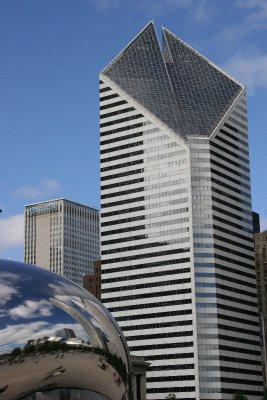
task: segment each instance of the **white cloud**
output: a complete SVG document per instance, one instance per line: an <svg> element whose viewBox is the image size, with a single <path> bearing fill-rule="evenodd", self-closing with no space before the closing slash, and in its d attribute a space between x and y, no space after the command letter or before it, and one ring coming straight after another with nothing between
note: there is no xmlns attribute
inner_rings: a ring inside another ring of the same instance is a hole
<svg viewBox="0 0 267 400"><path fill-rule="evenodd" d="M228 42L228 45L233 45L239 48L241 43L246 46L253 45L252 35L257 32L267 30L267 0L236 0L234 4L237 8L237 11L240 17L235 19L235 24L232 26L228 26L220 33L219 38L220 42L223 39ZM243 41L246 37L246 42ZM240 14L240 9L242 10Z"/></svg>
<svg viewBox="0 0 267 400"><path fill-rule="evenodd" d="M39 182L36 186L30 186L32 185L22 187L16 190L15 192L15 196L19 198L30 199L43 199L48 196L51 196L57 194L61 190L61 186L60 183L55 180L49 179L44 179Z"/></svg>
<svg viewBox="0 0 267 400"><path fill-rule="evenodd" d="M6 218L5 219L1 218L0 221L0 252L5 249L23 244L24 236L24 214L17 214Z"/></svg>
<svg viewBox="0 0 267 400"><path fill-rule="evenodd" d="M116 8L123 6L129 8L134 7L134 9L138 9L143 11L148 16L148 20L155 17L183 9L186 10L190 10L190 14L193 18L199 22L210 20L210 16L215 10L214 3L209 0L145 0L134 2L130 0L87 0L87 3L101 13L107 13L112 11Z"/></svg>
<svg viewBox="0 0 267 400"><path fill-rule="evenodd" d="M236 0L236 5L241 8L246 9L248 12L241 25L244 33L248 33L250 31L254 31L260 29L266 29L267 13L267 4L266 0Z"/></svg>
<svg viewBox="0 0 267 400"><path fill-rule="evenodd" d="M214 11L213 3L209 0L151 0L144 0L136 5L146 10L147 14L153 17L165 14L174 12L182 9L186 10L190 10L190 16L199 22L205 22L210 19L211 15Z"/></svg>
<svg viewBox="0 0 267 400"><path fill-rule="evenodd" d="M42 317L51 316L52 314L51 310L53 306L48 302L50 301L44 300L43 299L39 301L30 300L26 300L24 303L17 306L9 310L8 315L9 313L10 317L14 319L19 318L23 318L27 319L34 318L42 316Z"/></svg>
<svg viewBox="0 0 267 400"><path fill-rule="evenodd" d="M10 283L0 282L0 306L3 307L13 296L18 295L18 291L17 290L12 283ZM0 311L0 316L3 316L2 311ZM1 276L0 278L2 278Z"/></svg>
<svg viewBox="0 0 267 400"><path fill-rule="evenodd" d="M119 1L117 0L87 0L88 4L92 6L99 12L104 12L110 9L110 8L114 8L115 6L119 5Z"/></svg>
<svg viewBox="0 0 267 400"><path fill-rule="evenodd" d="M249 92L253 94L257 88L267 88L267 54L250 55L244 55L236 54L227 61L224 65L224 69L231 73L234 76L238 76L241 82L247 85Z"/></svg>

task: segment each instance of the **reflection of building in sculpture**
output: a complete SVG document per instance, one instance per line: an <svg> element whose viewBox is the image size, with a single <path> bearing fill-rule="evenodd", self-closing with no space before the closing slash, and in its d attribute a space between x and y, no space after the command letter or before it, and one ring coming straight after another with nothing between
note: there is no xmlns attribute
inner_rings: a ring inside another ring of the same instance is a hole
<svg viewBox="0 0 267 400"><path fill-rule="evenodd" d="M76 338L76 336L73 330L68 328L63 328L61 329L60 329L55 332L55 336L60 337L64 338L62 339Z"/></svg>
<svg viewBox="0 0 267 400"><path fill-rule="evenodd" d="M78 284L82 285L83 281L83 274L91 272L93 267L93 261L99 258L99 215L98 210L64 199L59 199L32 204L25 207L25 251L24 258L27 263L41 266L67 278Z"/></svg>
<svg viewBox="0 0 267 400"><path fill-rule="evenodd" d="M264 347L264 375L265 383L267 383L266 353L267 337L267 230L260 233L256 233L254 236L255 248L256 264L257 280L258 296L259 306L259 310L262 315L262 322Z"/></svg>
<svg viewBox="0 0 267 400"><path fill-rule="evenodd" d="M98 260L94 262L93 273L89 274L84 274L83 279L83 287L90 292L97 298L101 301L101 260Z"/></svg>
<svg viewBox="0 0 267 400"><path fill-rule="evenodd" d="M55 332L55 336L50 336L41 337L36 339L32 339L28 340L27 345L30 346L30 345L38 347L39 346L46 343L54 343L63 344L71 346L78 346L89 347L88 343L85 343L85 341L81 339L77 338L75 332L71 329L65 328L61 328L63 329L58 330Z"/></svg>
<svg viewBox="0 0 267 400"><path fill-rule="evenodd" d="M62 309L74 318L81 325L88 336L91 345L97 347L104 348L102 349L108 350L107 343L108 345L109 340L104 327L99 323L92 314L88 312L82 303L72 301L68 304L56 299L50 299L50 302L54 305Z"/></svg>
<svg viewBox="0 0 267 400"><path fill-rule="evenodd" d="M163 29L163 50L151 22L100 74L101 190L101 241L102 279L101 298L104 305L111 311L124 332L132 355L141 355L152 364L147 373L147 398L160 400L171 392L179 399L231 399L238 389L251 400L262 398L262 370L252 224L246 100L245 88L238 82L167 30Z"/></svg>

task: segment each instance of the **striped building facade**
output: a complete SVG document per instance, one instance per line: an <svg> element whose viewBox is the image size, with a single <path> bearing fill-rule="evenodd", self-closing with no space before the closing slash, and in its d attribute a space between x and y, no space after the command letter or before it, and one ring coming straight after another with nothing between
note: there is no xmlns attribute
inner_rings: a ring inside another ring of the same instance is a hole
<svg viewBox="0 0 267 400"><path fill-rule="evenodd" d="M163 47L161 51L153 23L149 24L100 74L101 184L101 247L102 269L102 302L112 313L122 328L132 354L142 356L151 363L147 376L147 399L160 400L173 392L178 399L230 399L238 391L242 391L250 400L262 397L262 372L252 227L250 181L245 87L232 78L167 30L163 28Z"/></svg>

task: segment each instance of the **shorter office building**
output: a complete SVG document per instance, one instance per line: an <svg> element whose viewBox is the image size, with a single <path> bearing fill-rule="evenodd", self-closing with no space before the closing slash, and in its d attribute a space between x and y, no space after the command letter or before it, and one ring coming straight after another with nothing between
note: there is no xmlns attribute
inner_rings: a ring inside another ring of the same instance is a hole
<svg viewBox="0 0 267 400"><path fill-rule="evenodd" d="M101 260L98 260L94 262L93 272L90 274L85 274L83 277L83 287L90 292L97 298L101 301Z"/></svg>
<svg viewBox="0 0 267 400"><path fill-rule="evenodd" d="M61 199L46 201L28 205L25 208L25 245L24 260L26 263L40 266L65 277L82 286L83 282L83 275L93 271L93 262L99 258L100 251L99 228L99 213L96 209L61 198Z"/></svg>
<svg viewBox="0 0 267 400"><path fill-rule="evenodd" d="M266 357L267 335L267 230L260 233L256 233L254 236L255 248L256 270L257 276L257 288L258 294L259 310L261 315L262 335L263 358L264 370L264 376L265 386L267 383L267 366Z"/></svg>

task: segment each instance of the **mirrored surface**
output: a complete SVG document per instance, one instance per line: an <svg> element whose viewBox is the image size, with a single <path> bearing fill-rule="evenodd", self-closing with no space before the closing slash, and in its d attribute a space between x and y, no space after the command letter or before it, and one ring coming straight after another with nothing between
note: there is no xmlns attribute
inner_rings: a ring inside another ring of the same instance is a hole
<svg viewBox="0 0 267 400"><path fill-rule="evenodd" d="M127 346L120 329L112 316L96 298L87 291L68 280L62 277L40 268L16 262L0 260L0 399L11 400L19 399L36 400L48 399L57 400L99 400L106 399L115 400L130 399L131 388L129 362Z"/></svg>

